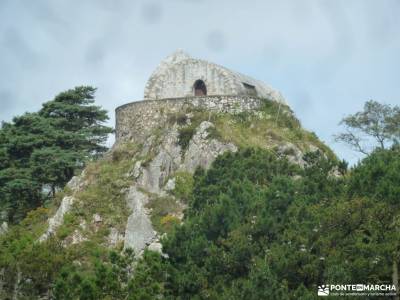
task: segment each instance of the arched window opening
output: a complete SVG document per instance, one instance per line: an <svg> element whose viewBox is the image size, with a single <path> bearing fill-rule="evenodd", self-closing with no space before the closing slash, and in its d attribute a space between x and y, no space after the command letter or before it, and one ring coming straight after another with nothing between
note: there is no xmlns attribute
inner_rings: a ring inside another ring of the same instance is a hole
<svg viewBox="0 0 400 300"><path fill-rule="evenodd" d="M207 91L206 86L203 80L196 80L194 84L194 95L197 96L203 96L207 95Z"/></svg>
<svg viewBox="0 0 400 300"><path fill-rule="evenodd" d="M242 82L243 85L246 90L247 95L252 96L257 96L257 91L254 85L249 84L244 82Z"/></svg>

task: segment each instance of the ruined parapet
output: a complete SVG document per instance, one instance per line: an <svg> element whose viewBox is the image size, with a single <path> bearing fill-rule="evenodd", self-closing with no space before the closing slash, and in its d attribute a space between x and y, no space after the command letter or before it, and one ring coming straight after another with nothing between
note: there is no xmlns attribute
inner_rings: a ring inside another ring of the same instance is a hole
<svg viewBox="0 0 400 300"><path fill-rule="evenodd" d="M167 126L166 121L171 114L177 114L195 109L199 109L217 113L237 113L257 110L265 99L286 105L286 102L281 93L263 82L221 66L202 59L193 58L183 51L179 50L163 60L148 79L144 92L144 100L123 105L116 109L116 142L129 141L143 143L153 130Z"/></svg>
<svg viewBox="0 0 400 300"><path fill-rule="evenodd" d="M263 99L247 96L204 96L200 97L189 97L158 100L148 100L129 103L121 106L116 109L116 142L127 141L132 141L141 143L154 129L164 126L169 115L173 114L177 114L190 108L195 109L200 109L218 113L238 113L248 111L256 110L261 106Z"/></svg>

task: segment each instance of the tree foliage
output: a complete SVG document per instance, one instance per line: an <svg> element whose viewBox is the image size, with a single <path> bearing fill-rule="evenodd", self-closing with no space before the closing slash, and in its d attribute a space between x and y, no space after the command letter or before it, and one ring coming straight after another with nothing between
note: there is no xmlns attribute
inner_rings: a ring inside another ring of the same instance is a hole
<svg viewBox="0 0 400 300"><path fill-rule="evenodd" d="M371 144L382 149L384 149L393 144L398 144L400 136L400 107L396 106L392 107L390 105L382 104L376 101L370 100L365 103L363 111L358 112L353 115L349 115L341 120L340 124L345 126L346 132L340 134L336 136L336 140L347 143L354 149L364 154L368 154L371 150Z"/></svg>
<svg viewBox="0 0 400 300"><path fill-rule="evenodd" d="M45 212L43 207L30 212L25 219L0 238L0 269L8 275L4 283L4 297L15 294L14 283L19 282L21 298L35 299L48 295L56 299L315 299L318 284L398 284L400 253L400 147L397 143L397 107L388 109L369 102L365 114L356 114L352 124L365 133L378 139L378 148L348 171L346 163L331 159L319 151L304 154L305 167L300 167L271 151L255 148L241 149L235 153L228 152L216 159L209 170L197 169L193 177L185 173L177 174L175 196L183 199L188 206L182 223L176 222L162 239L164 255L146 250L141 258L135 258L129 249L125 252L110 250L100 243L88 240L65 248L60 234L43 243L35 243L43 228ZM83 114L81 125L90 123L91 109L70 107L79 103L85 106L93 102L77 102L83 91L79 89L70 96L63 93L59 99L62 103L45 104L43 110L36 114L27 114L14 120L12 124L4 124L1 131L0 164L2 168L0 174L1 191L15 217L28 206L39 205L43 199L44 186L60 187L72 175L77 166L104 150L99 144L103 137L93 137L94 132L109 132L102 125L96 130L87 128L75 137L80 125L76 121L77 115ZM96 192L112 197L105 183ZM114 175L106 180L114 183L120 175ZM89 138L83 140L82 135L89 132ZM65 221L64 229L73 231ZM93 192L90 199L98 196Z"/></svg>
<svg viewBox="0 0 400 300"><path fill-rule="evenodd" d="M400 255L399 234L399 180L400 148L394 147L386 150L377 150L348 172L336 161L329 160L320 153L309 153L304 158L307 162L306 168L301 168L269 151L258 149L245 149L219 156L208 171L197 169L190 192L184 191L188 206L182 225L178 225L162 240L164 255L148 251L133 264L132 253L119 254L87 241L75 247L62 247L58 237L36 246L24 227L35 223L26 219L0 240L0 264L11 276L5 287L12 291L12 283L17 277L18 271L23 272L21 292L33 298L41 296L48 290L57 299L314 299L319 284L380 283L397 283L393 270L397 270ZM333 171L341 168L342 176L334 175ZM83 259L88 252L92 253L91 259Z"/></svg>
<svg viewBox="0 0 400 300"><path fill-rule="evenodd" d="M318 285L330 283L342 284L356 282L398 284L393 276L393 269L398 267L399 256L398 215L400 211L395 199L399 199L399 148L395 147L389 150L377 150L353 169L349 174L339 177L333 175L332 170L343 167L340 163L326 159L323 155L316 153L306 155L307 167L301 170L284 159L275 158L273 153L250 149L219 157L208 172L197 171L194 180L195 184L183 225L176 228L175 232L163 241L164 249L169 258L164 264L164 269L170 272L163 284L166 288L163 296L184 299L315 299Z"/></svg>
<svg viewBox="0 0 400 300"><path fill-rule="evenodd" d="M95 88L87 86L83 86L60 93L51 101L44 103L42 109L35 113L29 113L16 117L9 123L3 123L0 130L0 209L5 213L7 221L14 223L22 219L26 212L41 205L47 200L54 196L56 190L62 188L71 178L76 170L83 167L86 161L98 156L106 150L104 143L112 129L102 124L108 119L106 111L97 106L93 105Z"/></svg>

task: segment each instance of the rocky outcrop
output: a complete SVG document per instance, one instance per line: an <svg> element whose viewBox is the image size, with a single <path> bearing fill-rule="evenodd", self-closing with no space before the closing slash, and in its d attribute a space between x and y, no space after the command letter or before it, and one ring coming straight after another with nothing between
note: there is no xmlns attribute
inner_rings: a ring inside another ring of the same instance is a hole
<svg viewBox="0 0 400 300"><path fill-rule="evenodd" d="M151 193L160 193L162 187L169 176L172 173L178 169L181 163L181 148L178 144L178 131L176 126L167 131L160 145L154 145L156 155L147 165L143 166L143 164L139 167L135 166L134 173L136 174L140 174L137 182L140 187Z"/></svg>
<svg viewBox="0 0 400 300"><path fill-rule="evenodd" d="M212 123L207 121L203 121L199 126L189 144L188 150L186 151L182 169L190 173L194 173L195 169L199 166L205 169L208 169L217 156L227 151L237 152L237 147L231 143L225 143L221 142L216 139L209 139L209 130L215 126Z"/></svg>
<svg viewBox="0 0 400 300"><path fill-rule="evenodd" d="M125 196L127 206L130 210L130 214L127 220L124 232L117 230L111 223L109 235L106 239L106 244L111 247L115 247L118 243L123 243L125 248L132 248L139 257L145 248L162 253L162 246L160 242L158 233L154 230L151 220L151 211L147 208L153 199L169 195L175 189L176 181L174 176L178 172L194 173L197 167L208 169L217 157L227 151L236 152L237 148L233 143L220 141L215 133L214 124L208 121L203 121L195 129L186 149L181 148L179 139L181 127L176 124L148 136L143 144L142 150L135 154L132 158L132 169L126 173L127 178L131 179L132 183L128 189L121 191ZM84 175L72 178L68 186L72 191L72 195L64 197L55 215L49 219L49 227L39 240L44 241L57 230L64 220L64 215L69 212L75 200L75 193L85 187ZM290 143L278 145L277 154L288 157L291 162L304 166L303 153L298 147ZM79 243L85 239L78 229L72 235L72 243ZM102 217L94 213L92 226L102 222ZM181 126L193 126L189 116L186 124ZM118 143L113 149L118 149Z"/></svg>
<svg viewBox="0 0 400 300"><path fill-rule="evenodd" d="M291 143L285 143L278 146L277 151L278 154L287 158L290 162L298 165L302 167L303 167L307 164L306 163L303 159L303 153L298 147Z"/></svg>
<svg viewBox="0 0 400 300"><path fill-rule="evenodd" d="M64 220L64 215L70 211L75 200L74 194L80 190L85 186L84 177L84 172L79 176L75 176L68 182L67 187L72 190L73 196L65 196L62 200L60 205L54 216L48 220L48 225L49 225L47 230L39 239L40 242L47 240L50 236L54 234L58 227L62 225Z"/></svg>
<svg viewBox="0 0 400 300"><path fill-rule="evenodd" d="M8 230L8 224L7 222L3 222L0 226L0 235L5 234Z"/></svg>
<svg viewBox="0 0 400 300"><path fill-rule="evenodd" d="M217 156L227 151L237 151L237 147L231 143L224 143L209 137L209 130L214 126L211 122L205 121L199 125L194 134L185 153L182 156L182 150L178 142L178 127L174 126L167 131L159 145L146 145L146 151L153 147L155 155L146 165L140 161L135 163L134 167L131 173L135 181L129 190L126 197L127 203L132 212L128 219L125 232L125 248L133 248L136 254L140 254L147 247L151 250L161 252L162 248L157 235L152 226L149 212L146 208L146 204L152 200L141 190L157 195L162 196L175 187L174 173L178 171L183 171L193 173L198 166L208 169ZM152 142L157 143L154 139Z"/></svg>
<svg viewBox="0 0 400 300"><path fill-rule="evenodd" d="M115 247L120 243L124 243L124 234L119 232L116 228L112 227L110 230L110 232L107 238L107 243L109 246L110 247Z"/></svg>
<svg viewBox="0 0 400 300"><path fill-rule="evenodd" d="M132 210L132 214L129 216L126 227L125 234L125 239L124 248L132 248L136 254L140 254L143 249L155 238L156 234L152 226L148 211L145 207L149 200L149 197L142 192L137 190L136 186L132 186L127 194L126 199L128 207Z"/></svg>
<svg viewBox="0 0 400 300"><path fill-rule="evenodd" d="M40 242L47 240L51 235L55 233L56 229L61 225L62 225L64 219L64 215L70 210L75 199L75 198L71 196L67 196L62 199L62 200L60 205L55 215L49 219L48 223L49 225L47 230L39 239Z"/></svg>

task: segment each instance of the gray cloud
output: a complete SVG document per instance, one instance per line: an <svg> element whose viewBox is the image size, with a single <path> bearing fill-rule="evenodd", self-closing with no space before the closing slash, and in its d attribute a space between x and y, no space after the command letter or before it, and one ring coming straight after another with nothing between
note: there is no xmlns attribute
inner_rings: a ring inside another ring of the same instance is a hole
<svg viewBox="0 0 400 300"><path fill-rule="evenodd" d="M368 0L277 1L255 0L250 2L235 0L172 0L168 1L126 0L115 1L101 0L15 1L5 0L0 2L0 111L0 120L9 120L15 115L39 109L42 102L52 99L58 92L82 84L90 84L98 87L97 102L110 111L110 124L114 123L114 108L128 101L141 100L147 78L162 59L179 47L195 56L207 59L260 79L282 91L304 125L330 144L340 155L354 162L358 158L345 147L332 143L332 135L340 130L337 124L344 115L361 109L364 101L372 98L394 104L400 104L400 89L398 82L400 66L399 1L393 0L380 1Z"/></svg>
<svg viewBox="0 0 400 300"><path fill-rule="evenodd" d="M158 23L160 20L162 16L163 12L162 4L159 2L151 2L147 3L142 4L142 16L145 22L148 23Z"/></svg>
<svg viewBox="0 0 400 300"><path fill-rule="evenodd" d="M214 30L210 32L209 32L206 37L206 42L207 46L211 51L215 51L219 52L224 50L226 47L226 43L227 43L225 35L220 31L218 30Z"/></svg>

